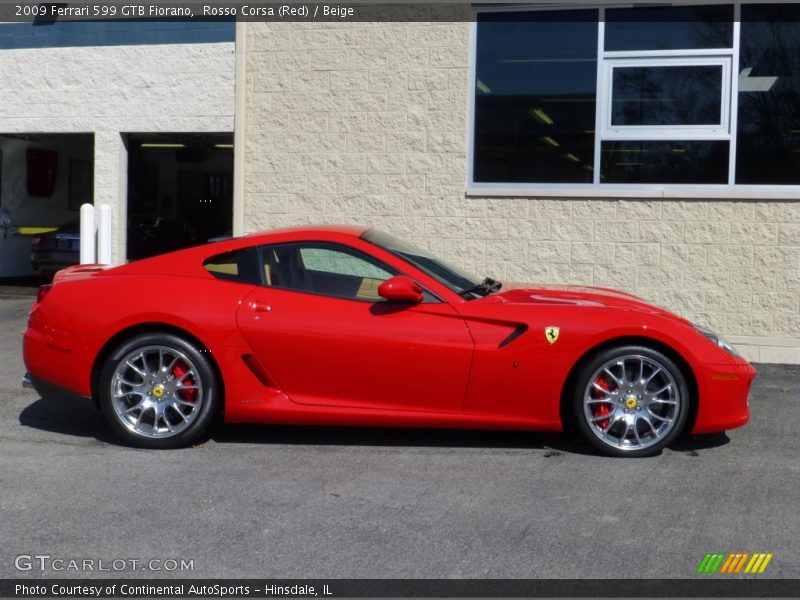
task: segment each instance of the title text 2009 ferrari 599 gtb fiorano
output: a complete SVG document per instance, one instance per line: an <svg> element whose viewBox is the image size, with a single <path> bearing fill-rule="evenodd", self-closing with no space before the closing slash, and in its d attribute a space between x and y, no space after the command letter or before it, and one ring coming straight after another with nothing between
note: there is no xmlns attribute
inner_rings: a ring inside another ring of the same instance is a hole
<svg viewBox="0 0 800 600"><path fill-rule="evenodd" d="M116 267L79 266L60 271L52 286L43 286L31 311L23 342L27 378L43 397L78 396L93 400L116 433L129 443L150 448L174 448L197 442L220 413L227 422L547 430L556 432L571 424L598 449L612 455L641 456L656 453L683 431L699 434L740 427L748 421L747 395L756 371L717 335L628 294L594 287L520 285L470 277L428 253L374 229L324 226L268 232L188 249Z"/></svg>

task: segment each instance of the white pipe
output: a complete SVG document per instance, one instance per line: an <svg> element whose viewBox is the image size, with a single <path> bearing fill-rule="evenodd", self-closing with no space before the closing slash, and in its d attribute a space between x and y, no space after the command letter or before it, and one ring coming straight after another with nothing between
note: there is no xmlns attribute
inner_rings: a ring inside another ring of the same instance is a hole
<svg viewBox="0 0 800 600"><path fill-rule="evenodd" d="M247 77L246 62L247 62L246 43L249 26L246 21L236 21L235 37L234 132L233 181L233 210L232 237L244 236L245 230L245 162L245 131L246 121L245 116L247 85L246 81Z"/></svg>
<svg viewBox="0 0 800 600"><path fill-rule="evenodd" d="M101 264L110 265L112 261L112 221L111 206L105 203L101 203L98 209L99 217L98 221L97 262Z"/></svg>
<svg viewBox="0 0 800 600"><path fill-rule="evenodd" d="M80 213L80 264L90 264L95 263L95 209L92 204L86 203L81 206Z"/></svg>

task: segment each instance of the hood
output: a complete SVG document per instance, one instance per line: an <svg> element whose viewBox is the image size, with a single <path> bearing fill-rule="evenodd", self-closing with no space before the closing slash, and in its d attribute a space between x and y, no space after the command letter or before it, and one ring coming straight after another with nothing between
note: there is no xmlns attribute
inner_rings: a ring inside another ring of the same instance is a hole
<svg viewBox="0 0 800 600"><path fill-rule="evenodd" d="M486 297L486 300L492 299L496 302L500 302L517 305L529 305L533 304L546 305L591 307L607 307L640 311L666 316L687 323L688 321L662 308L649 303L634 295L614 289L591 286L563 285L536 285L521 283L510 282L504 283L500 292Z"/></svg>

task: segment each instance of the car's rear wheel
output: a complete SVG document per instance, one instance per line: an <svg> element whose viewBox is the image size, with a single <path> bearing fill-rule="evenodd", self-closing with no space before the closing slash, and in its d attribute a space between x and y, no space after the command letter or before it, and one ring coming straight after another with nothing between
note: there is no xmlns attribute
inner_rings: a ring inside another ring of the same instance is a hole
<svg viewBox="0 0 800 600"><path fill-rule="evenodd" d="M205 353L187 340L172 334L153 333L136 336L114 350L103 367L99 380L99 401L104 416L116 433L129 443L146 448L177 448L193 444L206 433L216 413L220 391L216 375Z"/></svg>
<svg viewBox="0 0 800 600"><path fill-rule="evenodd" d="M686 379L680 368L666 355L651 348L640 346L625 346L604 350L583 365L576 379L573 402L575 422L583 435L590 443L605 453L616 456L648 456L658 453L678 436L686 423L690 400Z"/></svg>

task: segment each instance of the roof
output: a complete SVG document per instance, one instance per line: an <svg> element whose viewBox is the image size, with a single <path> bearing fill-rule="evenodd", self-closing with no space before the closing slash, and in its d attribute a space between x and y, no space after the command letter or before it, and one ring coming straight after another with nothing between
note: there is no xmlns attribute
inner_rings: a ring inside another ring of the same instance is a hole
<svg viewBox="0 0 800 600"><path fill-rule="evenodd" d="M248 237L301 234L309 235L320 234L333 234L349 235L355 237L359 237L369 228L364 226L344 225L333 225L321 224L319 225L314 225L274 229L257 232L248 235Z"/></svg>

